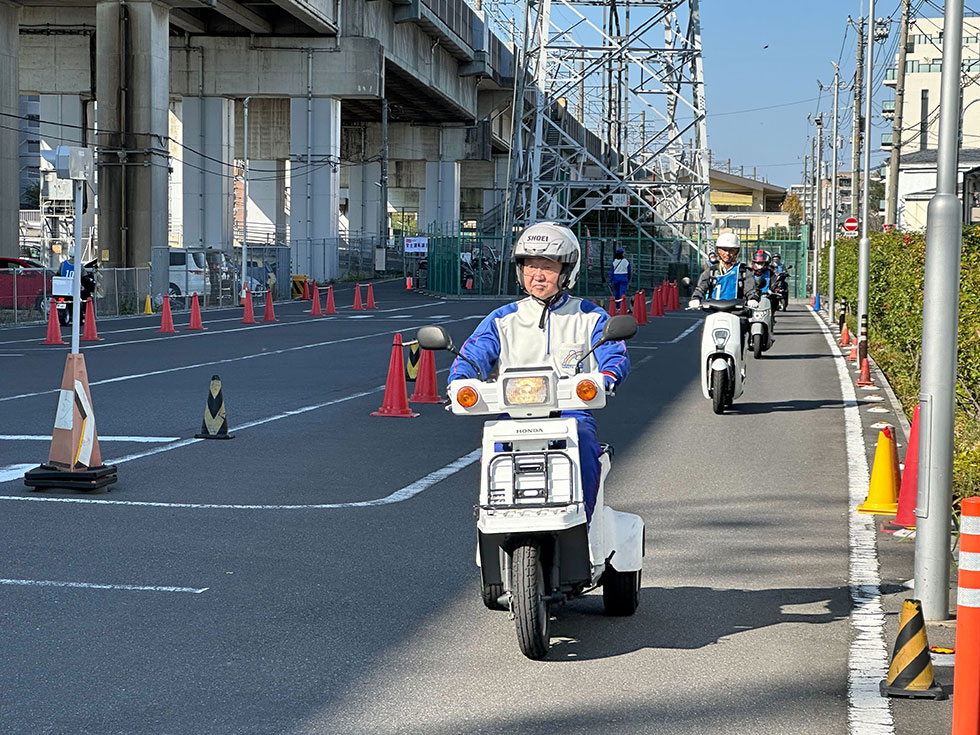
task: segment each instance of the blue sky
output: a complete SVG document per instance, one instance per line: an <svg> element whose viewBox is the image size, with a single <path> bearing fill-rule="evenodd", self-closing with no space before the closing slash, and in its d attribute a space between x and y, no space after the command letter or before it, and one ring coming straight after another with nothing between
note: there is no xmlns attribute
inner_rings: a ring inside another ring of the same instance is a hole
<svg viewBox="0 0 980 735"><path fill-rule="evenodd" d="M743 165L749 174L755 165L760 175L783 187L802 181L803 156L810 152L808 137L814 129L806 116L823 111L827 116L825 159L830 156L829 137L832 91L819 92L817 80L829 87L833 80L832 62L840 62L842 81L850 85L855 70L856 32L846 24L848 15L855 19L867 12L867 0L701 0L703 57L708 117L708 142L716 169L731 157L733 166ZM890 38L876 46L874 111L880 111L880 100L893 98L893 89L880 84L886 66L894 64L901 0L876 0L875 16L893 16ZM850 169L851 91L840 92L840 134L846 141L839 153L841 171ZM886 157L879 149L880 133L891 128L875 116L872 131L872 164ZM942 12L924 6L922 14L938 18ZM751 112L736 112L777 105L783 106Z"/></svg>

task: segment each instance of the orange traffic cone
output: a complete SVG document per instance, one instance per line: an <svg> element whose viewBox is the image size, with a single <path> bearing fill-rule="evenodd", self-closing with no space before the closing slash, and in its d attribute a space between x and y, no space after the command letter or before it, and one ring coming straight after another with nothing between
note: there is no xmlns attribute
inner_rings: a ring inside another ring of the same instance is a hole
<svg viewBox="0 0 980 735"><path fill-rule="evenodd" d="M850 346L850 334L846 323L841 330L841 338L840 347L846 347Z"/></svg>
<svg viewBox="0 0 980 735"><path fill-rule="evenodd" d="M355 310L363 310L360 289L360 284L356 284L355 287L354 301L352 309Z"/></svg>
<svg viewBox="0 0 980 735"><path fill-rule="evenodd" d="M246 290L245 294L243 319L240 321L244 324L255 324L256 322L254 314L252 298L250 290Z"/></svg>
<svg viewBox="0 0 980 735"><path fill-rule="evenodd" d="M83 334L80 341L102 341L97 333L95 312L93 302L90 297L86 302L85 324Z"/></svg>
<svg viewBox="0 0 980 735"><path fill-rule="evenodd" d="M322 316L322 312L320 304L318 287L315 279L313 282L312 299L313 303L311 313L314 316Z"/></svg>
<svg viewBox="0 0 980 735"><path fill-rule="evenodd" d="M680 310L679 295L679 285L676 279L673 283L671 291L672 297L672 310Z"/></svg>
<svg viewBox="0 0 980 735"><path fill-rule="evenodd" d="M277 320L275 316L274 307L271 292L267 290L264 311L263 322L276 322Z"/></svg>
<svg viewBox="0 0 980 735"><path fill-rule="evenodd" d="M173 322L169 295L166 295L163 300L161 320L161 326L157 333L176 333Z"/></svg>
<svg viewBox="0 0 980 735"><path fill-rule="evenodd" d="M410 277L406 277L405 290L412 290L413 288L413 281L412 277L408 276Z"/></svg>
<svg viewBox="0 0 980 735"><path fill-rule="evenodd" d="M607 311L610 316L615 316L616 312L615 299L611 296L607 305Z"/></svg>
<svg viewBox="0 0 980 735"><path fill-rule="evenodd" d="M916 525L915 507L917 503L919 416L920 407L917 403L914 411L902 475L896 516L893 524L913 529Z"/></svg>
<svg viewBox="0 0 980 735"><path fill-rule="evenodd" d="M619 300L619 309L618 311L619 315L624 315L628 314L627 303L627 299L625 293Z"/></svg>
<svg viewBox="0 0 980 735"><path fill-rule="evenodd" d="M858 355L858 343L856 339L851 341L851 350L848 354L846 360L852 362L856 362Z"/></svg>
<svg viewBox="0 0 980 735"><path fill-rule="evenodd" d="M856 508L859 513L894 516L897 511L897 496L899 488L899 473L897 453L895 441L890 429L886 427L879 433L871 475L869 491L865 502Z"/></svg>
<svg viewBox="0 0 980 735"><path fill-rule="evenodd" d="M192 300L190 322L187 330L204 330L205 328L202 323L201 315L198 298L198 294L194 292Z"/></svg>
<svg viewBox="0 0 980 735"><path fill-rule="evenodd" d="M864 358L861 363L860 375L856 385L861 387L872 386L876 385L870 376L869 362L867 358Z"/></svg>
<svg viewBox="0 0 980 735"><path fill-rule="evenodd" d="M72 353L67 356L50 448L48 461L25 474L24 481L27 486L38 489L102 491L117 480L115 465L103 465L98 441L93 404L83 355Z"/></svg>
<svg viewBox="0 0 980 735"><path fill-rule="evenodd" d="M302 296L302 300L310 300L309 284L307 280L304 280L303 285Z"/></svg>
<svg viewBox="0 0 980 735"><path fill-rule="evenodd" d="M372 416L389 417L416 417L420 414L411 411L408 405L407 386L404 373L401 334L395 333L382 405L377 411L371 413Z"/></svg>
<svg viewBox="0 0 980 735"><path fill-rule="evenodd" d="M46 340L41 345L62 345L66 344L62 338L57 312L56 304L56 300L52 298L50 302Z"/></svg>
<svg viewBox="0 0 980 735"><path fill-rule="evenodd" d="M431 403L435 404L442 403L443 399L438 393L434 356L434 352L422 348L418 366L418 371L415 382L415 389L409 401L413 403Z"/></svg>
<svg viewBox="0 0 980 735"><path fill-rule="evenodd" d="M637 292L634 304L634 315L636 318L639 325L644 325L648 323L647 311L646 306L645 291L642 290Z"/></svg>
<svg viewBox="0 0 980 735"><path fill-rule="evenodd" d="M366 307L368 309L376 309L373 291L373 284L369 283L367 288Z"/></svg>
<svg viewBox="0 0 980 735"><path fill-rule="evenodd" d="M324 315L331 315L337 313L335 306L333 290L333 285L328 285L327 296L324 311Z"/></svg>
<svg viewBox="0 0 980 735"><path fill-rule="evenodd" d="M665 316L664 306L663 302L664 296L662 287L656 287L652 303L654 310L653 315L657 317L661 317Z"/></svg>

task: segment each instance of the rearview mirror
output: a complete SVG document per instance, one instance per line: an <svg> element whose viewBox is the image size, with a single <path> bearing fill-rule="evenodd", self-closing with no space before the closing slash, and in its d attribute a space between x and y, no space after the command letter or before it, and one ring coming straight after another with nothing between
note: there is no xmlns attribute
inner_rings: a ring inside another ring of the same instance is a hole
<svg viewBox="0 0 980 735"><path fill-rule="evenodd" d="M602 337L603 341L616 341L627 340L633 337L639 329L635 318L629 315L617 315L609 318L604 327Z"/></svg>
<svg viewBox="0 0 980 735"><path fill-rule="evenodd" d="M419 329L417 333L417 340L421 348L431 350L451 350L453 346L452 340L449 334L445 328L441 326L426 326Z"/></svg>

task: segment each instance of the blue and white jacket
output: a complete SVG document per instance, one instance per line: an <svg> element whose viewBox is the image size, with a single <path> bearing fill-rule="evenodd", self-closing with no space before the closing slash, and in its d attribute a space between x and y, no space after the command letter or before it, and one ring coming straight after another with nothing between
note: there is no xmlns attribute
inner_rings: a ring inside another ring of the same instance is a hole
<svg viewBox="0 0 980 735"><path fill-rule="evenodd" d="M590 302L564 294L549 307L547 316L541 328L542 303L530 297L503 306L490 313L461 347L460 353L478 365L484 377L488 377L496 365L501 372L510 367L525 367L553 365L559 373L573 375L577 361L601 338L604 325L609 317L605 310ZM586 371L598 370L621 384L630 371L630 362L625 342L608 342L599 347L582 367ZM451 368L449 382L457 379L477 377L471 365L457 357Z"/></svg>

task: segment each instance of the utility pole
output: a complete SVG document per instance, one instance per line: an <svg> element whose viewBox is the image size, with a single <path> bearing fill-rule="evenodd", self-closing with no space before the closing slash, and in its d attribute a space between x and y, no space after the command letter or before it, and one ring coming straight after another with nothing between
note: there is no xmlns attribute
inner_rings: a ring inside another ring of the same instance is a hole
<svg viewBox="0 0 980 735"><path fill-rule="evenodd" d="M864 147L864 167L862 173L863 182L862 189L861 238L859 244L858 293L858 360L861 365L867 354L870 253L869 224L870 148L870 127L872 116L872 89L875 33L873 31L875 0L868 0L868 15L867 52L865 80L866 88L865 94Z"/></svg>
<svg viewBox="0 0 980 735"><path fill-rule="evenodd" d="M803 181L803 222L807 224L810 220L809 201L809 186L810 182L809 175L809 154L805 154L804 158Z"/></svg>
<svg viewBox="0 0 980 735"><path fill-rule="evenodd" d="M385 248L387 244L388 224L388 165L389 161L388 120L389 106L387 98L383 97L381 101L381 110L382 114L381 127L382 139L381 146L380 175L379 240L378 247Z"/></svg>
<svg viewBox="0 0 980 735"><path fill-rule="evenodd" d="M815 296L819 295L819 265L824 233L823 224L822 177L823 162L822 158L823 150L823 116L821 115L815 118L815 123L817 130L817 135L815 177L815 225L814 229L816 236L814 241L813 286L813 292Z"/></svg>
<svg viewBox="0 0 980 735"><path fill-rule="evenodd" d="M862 141L861 118L860 112L861 108L863 84L862 80L864 61L864 40L865 20L862 16L855 24L858 36L857 41L857 48L856 67L853 88L854 103L853 108L852 139L852 182L851 215L857 217L859 210L859 202L861 202L860 165L860 158ZM848 17L848 23L855 23Z"/></svg>
<svg viewBox="0 0 980 735"><path fill-rule="evenodd" d="M886 204L885 223L897 226L897 211L899 168L902 140L903 111L905 86L905 70L911 7L911 0L903 0L896 78L895 107L893 120L891 153L889 165L889 186Z"/></svg>
<svg viewBox="0 0 980 735"><path fill-rule="evenodd" d="M243 101L244 123L243 145L244 149L243 178L243 215L242 246L241 299L245 300L248 287L248 255L248 243L247 239L249 184L249 153L248 122L250 97L246 97ZM308 211L307 217L311 216Z"/></svg>
<svg viewBox="0 0 980 735"><path fill-rule="evenodd" d="M919 468L917 494L914 575L916 596L921 600L925 620L948 619L954 412L957 358L957 333L961 259L962 213L957 191L960 85L964 0L948 0L945 4L936 193L928 205L927 220L920 390L919 396L920 412Z"/></svg>
<svg viewBox="0 0 980 735"><path fill-rule="evenodd" d="M833 87L832 157L831 170L831 204L829 234L828 307L832 319L836 319L835 312L836 250L838 207L838 110L840 83L839 66L831 61L835 71Z"/></svg>

